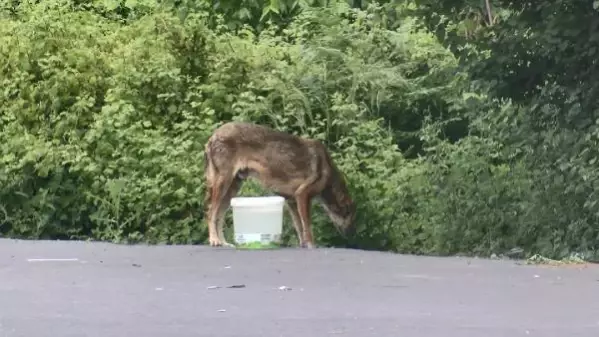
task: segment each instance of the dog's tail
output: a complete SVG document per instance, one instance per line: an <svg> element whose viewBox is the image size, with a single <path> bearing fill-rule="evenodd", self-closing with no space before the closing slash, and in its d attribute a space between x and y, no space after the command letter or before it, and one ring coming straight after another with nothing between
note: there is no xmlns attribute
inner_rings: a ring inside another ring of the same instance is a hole
<svg viewBox="0 0 599 337"><path fill-rule="evenodd" d="M212 165L211 160L211 154L210 150L211 146L211 140L209 139L204 148L203 161L204 159L204 168L205 194L203 204L206 216L210 210L210 204L212 196L212 175L214 174Z"/></svg>
<svg viewBox="0 0 599 337"><path fill-rule="evenodd" d="M206 144L204 151L203 157L204 163L204 174L206 174L208 168L209 160L208 152L209 150L208 144Z"/></svg>

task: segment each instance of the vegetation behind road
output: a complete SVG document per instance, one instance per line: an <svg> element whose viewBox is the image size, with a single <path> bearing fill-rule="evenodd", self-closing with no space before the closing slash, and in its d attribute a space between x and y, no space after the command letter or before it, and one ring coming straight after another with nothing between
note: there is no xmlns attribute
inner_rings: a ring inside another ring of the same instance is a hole
<svg viewBox="0 0 599 337"><path fill-rule="evenodd" d="M319 244L426 254L507 254L514 251L560 258L576 253L592 257L599 246L598 94L599 14L591 2L549 0L537 3L503 1L427 0L383 1L256 0L250 1L60 0L34 1L0 0L0 232L3 236L34 238L88 238L120 242L201 243L208 238L204 218L203 144L220 123L232 120L252 121L325 142L346 175L358 207L358 237L349 241L340 238L320 208L313 207L314 226ZM242 195L262 195L268 192L247 183ZM296 242L290 224L284 238Z"/></svg>

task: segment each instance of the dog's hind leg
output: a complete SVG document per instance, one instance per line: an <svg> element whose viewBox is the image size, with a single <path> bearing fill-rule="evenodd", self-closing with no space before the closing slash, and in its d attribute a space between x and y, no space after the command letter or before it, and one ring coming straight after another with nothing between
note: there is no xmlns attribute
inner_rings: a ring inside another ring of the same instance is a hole
<svg viewBox="0 0 599 337"><path fill-rule="evenodd" d="M234 246L227 242L224 236L224 232L225 216L226 212L230 206L231 202L231 199L235 197L238 193L243 183L243 180L235 177L226 192L219 207L217 217L218 221L217 224L216 231L218 238L223 246L227 246L229 247Z"/></svg>
<svg viewBox="0 0 599 337"><path fill-rule="evenodd" d="M305 246L303 235L303 228L301 219L298 211L298 207L297 202L293 199L287 199L286 202L288 211L291 217L293 225L295 229L297 235L298 241L300 248Z"/></svg>

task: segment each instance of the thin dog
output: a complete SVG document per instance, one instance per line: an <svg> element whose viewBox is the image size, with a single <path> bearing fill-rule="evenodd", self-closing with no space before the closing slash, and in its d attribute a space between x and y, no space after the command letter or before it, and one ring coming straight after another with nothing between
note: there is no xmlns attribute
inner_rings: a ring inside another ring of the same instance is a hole
<svg viewBox="0 0 599 337"><path fill-rule="evenodd" d="M237 195L245 179L254 178L264 187L285 198L301 248L315 248L311 222L311 200L317 199L341 234L350 235L355 232L354 221L357 207L349 194L345 179L333 161L327 149L320 141L300 137L257 124L240 122L229 122L216 129L206 143L204 156L206 187L205 201L209 231L209 241L211 246L233 246L225 240L223 230L225 213L230 205L231 199Z"/></svg>

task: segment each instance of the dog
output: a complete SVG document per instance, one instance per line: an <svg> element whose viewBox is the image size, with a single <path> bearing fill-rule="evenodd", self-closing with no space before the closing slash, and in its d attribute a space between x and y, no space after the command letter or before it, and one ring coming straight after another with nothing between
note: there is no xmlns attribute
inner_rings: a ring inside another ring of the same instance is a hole
<svg viewBox="0 0 599 337"><path fill-rule="evenodd" d="M311 222L311 201L316 198L341 234L350 235L355 232L355 221L356 207L349 193L346 180L333 161L327 148L320 141L297 136L257 124L241 122L229 122L216 129L205 144L204 153L206 189L205 203L209 233L209 242L211 246L234 246L225 240L223 230L225 213L230 205L231 199L237 195L245 179L254 178L265 188L284 198L297 235L300 248L315 248Z"/></svg>

